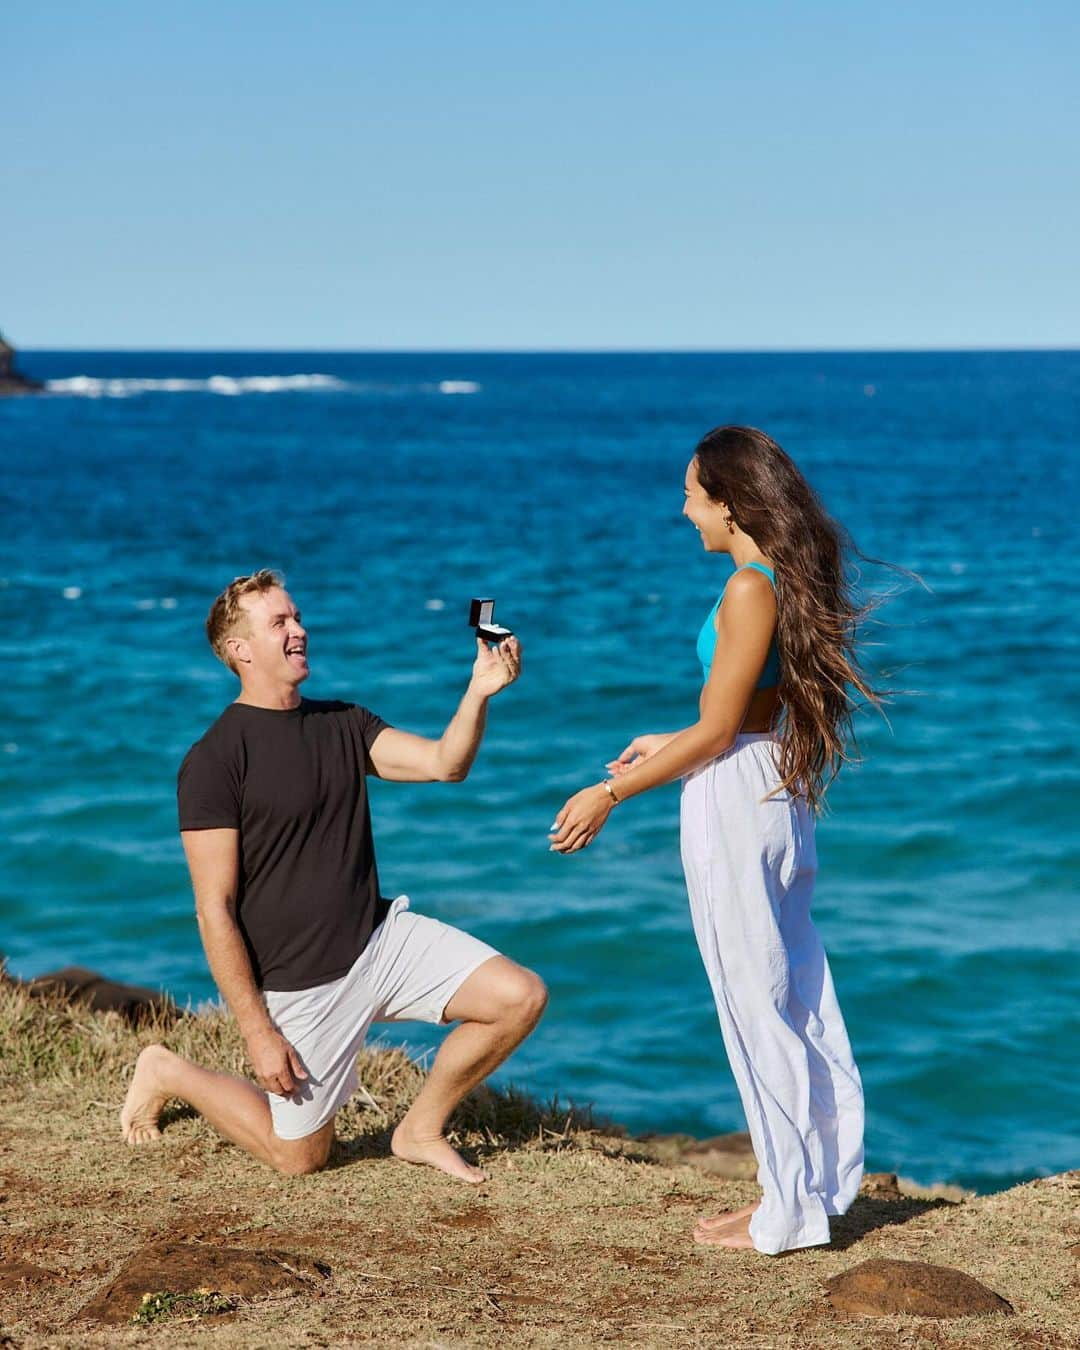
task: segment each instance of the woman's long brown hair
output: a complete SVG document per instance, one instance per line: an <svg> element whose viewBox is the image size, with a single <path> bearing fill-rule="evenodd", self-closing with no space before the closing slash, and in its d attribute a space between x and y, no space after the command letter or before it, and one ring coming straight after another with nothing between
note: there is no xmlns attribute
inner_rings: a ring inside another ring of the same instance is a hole
<svg viewBox="0 0 1080 1350"><path fill-rule="evenodd" d="M846 556L857 552L841 528L828 516L810 485L784 450L763 432L749 427L723 426L707 433L695 451L698 478L710 499L725 503L734 521L774 564L778 615L776 636L781 670L778 694L783 706L779 760L782 788L804 795L813 809L820 809L829 784L849 758L855 740L851 718L859 699L879 707L884 695L871 687L859 661L856 647L858 627L872 607L856 600L846 564Z"/></svg>

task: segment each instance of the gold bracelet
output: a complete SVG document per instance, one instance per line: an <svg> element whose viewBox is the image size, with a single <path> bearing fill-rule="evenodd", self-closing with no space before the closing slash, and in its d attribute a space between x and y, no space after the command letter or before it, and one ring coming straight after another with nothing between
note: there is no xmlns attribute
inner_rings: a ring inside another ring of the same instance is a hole
<svg viewBox="0 0 1080 1350"><path fill-rule="evenodd" d="M601 784L611 798L614 804L620 804L621 800L616 794L609 780L604 780Z"/></svg>

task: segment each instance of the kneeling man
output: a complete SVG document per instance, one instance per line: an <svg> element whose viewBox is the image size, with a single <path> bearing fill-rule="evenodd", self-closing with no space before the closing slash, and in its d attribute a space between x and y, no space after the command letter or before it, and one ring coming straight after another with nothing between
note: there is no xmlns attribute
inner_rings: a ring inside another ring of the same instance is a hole
<svg viewBox="0 0 1080 1350"><path fill-rule="evenodd" d="M356 1087L356 1057L372 1021L457 1022L439 1050L424 1087L392 1135L392 1152L404 1161L431 1165L470 1183L484 1180L442 1137L447 1120L464 1095L497 1067L534 1028L546 1004L542 980L465 933L410 911L406 896L388 903L379 893L365 775L398 781L461 781L480 748L488 700L519 677L521 649L513 637L492 648L480 641L468 689L440 739L434 741L393 728L368 709L351 703L302 699L298 688L309 674L306 631L279 574L264 570L236 580L215 600L206 625L213 651L240 678L241 692L184 758L178 785L180 829L194 889L200 931L213 976L240 1027L258 1083L205 1069L156 1044L141 1052L121 1116L124 1137L133 1146L159 1137L158 1120L167 1101L176 1097L192 1106L224 1135L283 1173L318 1171L329 1157L336 1113Z"/></svg>

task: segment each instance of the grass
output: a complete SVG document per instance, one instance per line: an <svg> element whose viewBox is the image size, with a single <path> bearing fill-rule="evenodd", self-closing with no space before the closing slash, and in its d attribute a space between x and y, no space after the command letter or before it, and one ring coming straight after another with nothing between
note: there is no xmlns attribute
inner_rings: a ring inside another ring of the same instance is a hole
<svg viewBox="0 0 1080 1350"><path fill-rule="evenodd" d="M167 1291L148 1292L144 1294L138 1309L131 1320L138 1325L148 1325L158 1322L181 1318L185 1320L198 1320L205 1316L218 1315L236 1311L238 1304L237 1300L208 1289L199 1289L190 1294L174 1293Z"/></svg>
<svg viewBox="0 0 1080 1350"><path fill-rule="evenodd" d="M183 1057L236 1074L246 1073L245 1049L235 1021L219 1008L194 1016L150 1015L135 1029L116 1013L95 1013L51 995L30 995L15 983L0 982L0 1092L27 1083L76 1088L93 1083L96 1093L122 1096L140 1048L156 1040ZM455 1144L483 1153L531 1143L567 1142L573 1134L604 1132L611 1136L622 1134L618 1126L596 1120L591 1109L560 1105L558 1100L542 1104L511 1087L494 1089L484 1084L462 1103L450 1125ZM368 1143L374 1150L418 1094L425 1077L424 1069L401 1048L366 1046L358 1059L359 1092L339 1115L339 1134L349 1139L351 1154L362 1156Z"/></svg>
<svg viewBox="0 0 1080 1350"><path fill-rule="evenodd" d="M1075 1254L1080 1177L1072 1173L960 1204L864 1197L834 1228L834 1246L776 1259L696 1248L688 1236L697 1215L745 1204L756 1194L753 1182L719 1180L679 1161L663 1161L647 1145L587 1113L504 1090L473 1093L453 1122L458 1143L483 1160L491 1179L477 1189L388 1157L387 1135L423 1082L423 1070L399 1050L367 1050L359 1066L363 1088L338 1118L338 1143L328 1169L312 1178L280 1178L225 1142L187 1109L167 1111L161 1144L129 1151L120 1140L116 1115L138 1050L153 1039L211 1066L243 1072L243 1045L230 1018L214 1013L130 1029L116 1014L95 1014L0 983L0 1344L39 1348L119 1345L500 1347L623 1345L811 1350L1040 1347L1047 1350L1074 1348L1080 1313ZM136 1320L106 1329L83 1319L82 1311L146 1244L167 1239L194 1250L292 1253L297 1262L325 1262L332 1274L287 1291L240 1297L207 1279L209 1293L156 1280ZM821 1294L824 1281L869 1257L927 1260L963 1269L1011 1301L1018 1315L1007 1319L849 1321L830 1311Z"/></svg>

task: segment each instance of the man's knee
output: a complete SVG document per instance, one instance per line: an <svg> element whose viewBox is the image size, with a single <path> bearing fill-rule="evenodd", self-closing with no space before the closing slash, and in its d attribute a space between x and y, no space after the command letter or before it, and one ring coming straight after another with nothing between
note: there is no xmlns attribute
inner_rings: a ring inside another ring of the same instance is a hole
<svg viewBox="0 0 1080 1350"><path fill-rule="evenodd" d="M287 1176L298 1176L316 1173L326 1166L331 1150L333 1134L320 1131L314 1135L295 1140L284 1140L275 1138L273 1149L273 1165L278 1172Z"/></svg>
<svg viewBox="0 0 1080 1350"><path fill-rule="evenodd" d="M530 1027L537 1023L545 1010L548 1000L548 991L542 979L533 972L520 966L515 972L515 977L508 992L508 1013Z"/></svg>

